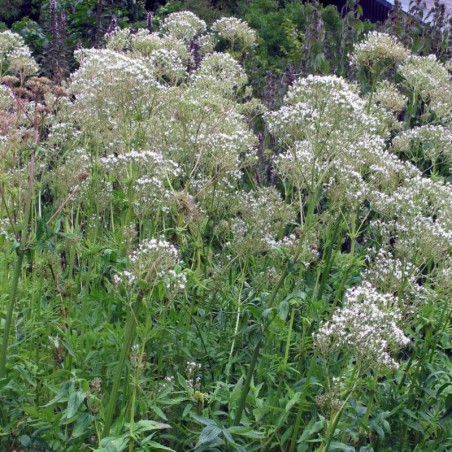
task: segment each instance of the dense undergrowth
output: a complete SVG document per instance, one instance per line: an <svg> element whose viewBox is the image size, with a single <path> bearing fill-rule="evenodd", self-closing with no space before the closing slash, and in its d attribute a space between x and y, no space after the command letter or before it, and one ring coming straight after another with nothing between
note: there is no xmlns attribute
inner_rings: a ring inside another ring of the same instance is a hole
<svg viewBox="0 0 452 452"><path fill-rule="evenodd" d="M209 27L191 12L168 14L157 31L112 28L102 49L81 49L75 53L79 66L61 86L43 77L21 37L8 31L0 33L1 266L0 445L2 450L109 451L132 450L445 451L452 447L451 314L452 167L452 101L451 62L414 54L391 35L371 31L347 56L350 79L329 75L293 76L281 105L254 97L242 63L255 46L256 33L240 19L222 18Z"/></svg>

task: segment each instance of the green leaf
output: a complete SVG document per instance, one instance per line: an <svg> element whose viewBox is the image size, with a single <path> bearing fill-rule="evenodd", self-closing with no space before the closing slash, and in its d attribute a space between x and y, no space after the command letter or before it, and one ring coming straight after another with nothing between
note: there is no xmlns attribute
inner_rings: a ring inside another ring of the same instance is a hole
<svg viewBox="0 0 452 452"><path fill-rule="evenodd" d="M409 428L422 433L424 432L424 429L418 422L414 421L407 419L409 420L405 420L404 423Z"/></svg>
<svg viewBox="0 0 452 452"><path fill-rule="evenodd" d="M330 451L337 450L341 450L347 452L355 452L355 448L346 444L339 442L332 442L330 445L329 449Z"/></svg>
<svg viewBox="0 0 452 452"><path fill-rule="evenodd" d="M281 320L284 321L285 321L288 315L289 311L289 304L288 302L284 300L279 305L278 310L278 314Z"/></svg>
<svg viewBox="0 0 452 452"><path fill-rule="evenodd" d="M163 423L151 420L140 420L134 424L134 431L137 432L142 432L154 430L170 429L171 427L170 425Z"/></svg>
<svg viewBox="0 0 452 452"><path fill-rule="evenodd" d="M203 425L208 426L216 426L216 425L215 421L199 416L195 414L192 414L191 417L195 420Z"/></svg>
<svg viewBox="0 0 452 452"><path fill-rule="evenodd" d="M128 437L123 436L118 438L112 437L107 437L101 440L101 448L96 450L96 452L121 452L127 448L128 441Z"/></svg>
<svg viewBox="0 0 452 452"><path fill-rule="evenodd" d="M217 439L220 434L222 433L222 429L221 429L215 425L207 425L201 432L200 437L196 446L196 448L201 447L199 446L204 445L210 443L216 439Z"/></svg>
<svg viewBox="0 0 452 452"><path fill-rule="evenodd" d="M240 426L234 426L229 429L229 430L231 434L242 436L249 438L256 439L260 439L264 438L264 434L261 432L256 431L251 429L251 428Z"/></svg>
<svg viewBox="0 0 452 452"><path fill-rule="evenodd" d="M298 403L300 396L300 392L296 392L289 402L286 404L285 411L288 412L289 412L296 403Z"/></svg>
<svg viewBox="0 0 452 452"><path fill-rule="evenodd" d="M63 387L56 395L53 399L46 404L41 407L47 407L61 401L62 402L67 400L68 391L71 386L72 386L73 382L71 381L66 383Z"/></svg>
<svg viewBox="0 0 452 452"><path fill-rule="evenodd" d="M150 439L152 437L147 437L139 444L142 446L147 446L145 450L161 450L171 452L176 452L172 449L156 442Z"/></svg>
<svg viewBox="0 0 452 452"><path fill-rule="evenodd" d="M165 420L167 420L167 418L163 411L160 407L156 406L152 406L151 408L157 416Z"/></svg>
<svg viewBox="0 0 452 452"><path fill-rule="evenodd" d="M74 428L72 432L72 438L76 438L82 436L82 435L87 433L92 422L93 418L93 416L87 413L83 413L78 416L76 421L74 425Z"/></svg>
<svg viewBox="0 0 452 452"><path fill-rule="evenodd" d="M82 391L77 391L72 393L71 393L68 400L68 406L66 416L69 419L73 417L77 412L81 404L82 404L86 397L86 393Z"/></svg>
<svg viewBox="0 0 452 452"><path fill-rule="evenodd" d="M32 445L32 443L31 438L27 435L23 435L19 437L19 443L24 447L28 447Z"/></svg>

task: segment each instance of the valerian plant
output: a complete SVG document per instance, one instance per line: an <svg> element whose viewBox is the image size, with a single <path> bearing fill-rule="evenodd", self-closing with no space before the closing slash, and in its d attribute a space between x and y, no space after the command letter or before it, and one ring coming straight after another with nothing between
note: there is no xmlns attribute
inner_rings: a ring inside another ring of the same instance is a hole
<svg viewBox="0 0 452 452"><path fill-rule="evenodd" d="M210 27L191 12L179 12L162 19L159 29L109 29L103 48L77 50L78 67L60 87L39 76L39 69L20 37L10 32L0 33L1 265L0 281L7 296L0 297L2 344L0 367L1 447L55 450L395 450L445 450L450 447L450 316L452 212L450 177L451 112L449 67L433 57L418 57L390 35L370 33L349 56L360 83L333 75L294 76L279 108L255 98L242 62L255 46L256 34L242 19L221 18ZM261 177L264 155L267 177Z"/></svg>

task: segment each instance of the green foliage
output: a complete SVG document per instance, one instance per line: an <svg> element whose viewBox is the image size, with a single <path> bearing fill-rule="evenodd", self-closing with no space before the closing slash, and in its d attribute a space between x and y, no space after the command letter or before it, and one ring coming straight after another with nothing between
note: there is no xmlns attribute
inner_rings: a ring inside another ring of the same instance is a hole
<svg viewBox="0 0 452 452"><path fill-rule="evenodd" d="M449 182L452 105L450 67L437 58L412 55L395 37L367 32L357 7L342 21L334 8L296 2L265 1L251 2L248 11L262 41L254 47L255 33L244 22L232 19L208 25L175 2L160 10L158 31L118 29L105 38L105 47L77 51L78 67L62 85L33 74L38 68L20 35L0 33L0 149L0 449L65 451L178 450L296 451L449 450L451 446L452 365L450 359L451 348L452 188ZM94 18L95 2L66 3L69 30L88 43L105 26L110 9ZM262 103L248 84L260 85L247 70L284 70L288 63L294 68L278 86L276 75L268 76ZM14 28L40 48L49 38L32 19L22 19ZM129 21L126 2L116 2L122 26ZM82 24L92 24L94 35L82 30ZM245 7L234 1L231 10Z"/></svg>

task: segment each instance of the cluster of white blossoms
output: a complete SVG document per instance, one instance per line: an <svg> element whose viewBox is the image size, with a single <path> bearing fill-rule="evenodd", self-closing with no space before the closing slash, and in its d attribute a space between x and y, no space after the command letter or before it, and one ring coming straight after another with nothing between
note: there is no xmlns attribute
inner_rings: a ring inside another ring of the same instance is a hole
<svg viewBox="0 0 452 452"><path fill-rule="evenodd" d="M185 183L195 188L195 180L213 180L217 182L237 171L252 158L257 141L255 136L250 129L245 119L237 110L235 102L208 90L200 91L198 87L178 88L169 92L162 100L158 112L146 130L151 136L154 142L163 143L162 150L163 155L179 164Z"/></svg>
<svg viewBox="0 0 452 452"><path fill-rule="evenodd" d="M163 21L162 29L177 38L189 42L196 36L202 34L206 29L206 23L191 12L187 11L172 13Z"/></svg>
<svg viewBox="0 0 452 452"><path fill-rule="evenodd" d="M9 72L13 74L19 75L23 78L35 74L38 70L38 66L33 58L29 49L25 44L21 36L8 30L6 31L0 32L0 77Z"/></svg>
<svg viewBox="0 0 452 452"><path fill-rule="evenodd" d="M301 192L310 193L323 187L323 193L334 203L355 205L363 202L371 190L391 179L394 170L388 163L396 164L385 149L385 141L388 131L387 126L380 116L368 113L366 101L360 97L355 86L338 77L327 77L311 76L295 83L290 89L280 110L265 115L269 129L277 138L282 151L275 158L275 167L277 174L289 182ZM371 167L380 168L379 177L373 177Z"/></svg>
<svg viewBox="0 0 452 452"><path fill-rule="evenodd" d="M8 111L14 104L14 97L12 92L10 88L6 86L2 85L0 85L0 111Z"/></svg>
<svg viewBox="0 0 452 452"><path fill-rule="evenodd" d="M251 47L256 44L256 32L252 29L249 26L246 22L240 19L232 17L223 17L212 24L212 30L216 32L222 38L230 43L232 50L236 44L243 50Z"/></svg>
<svg viewBox="0 0 452 452"><path fill-rule="evenodd" d="M399 326L403 316L398 308L396 298L392 294L378 292L370 283L365 282L359 286L347 291L345 302L342 308L337 309L330 320L322 323L315 337L315 346L325 355L332 353L341 352L353 356L356 360L356 364L364 370L370 368L377 368L382 371L398 368L398 364L390 355L410 342Z"/></svg>
<svg viewBox="0 0 452 452"><path fill-rule="evenodd" d="M311 142L303 140L304 141L297 141L294 145L290 147L289 151L281 154L275 157L274 162L275 167L278 174L288 180L301 191L306 186L310 191L314 188L317 181L322 173L328 170L328 156L325 158L319 158L320 156L316 154L314 146Z"/></svg>
<svg viewBox="0 0 452 452"><path fill-rule="evenodd" d="M196 38L196 43L198 50L199 55L204 56L214 52L216 47L218 43L218 36L214 33L207 33L200 36Z"/></svg>
<svg viewBox="0 0 452 452"><path fill-rule="evenodd" d="M135 151L133 150L127 153L115 155L110 155L106 157L102 157L100 160L106 171L113 174L117 177L123 179L134 176L130 172L137 174L145 174L157 171L162 168L169 167L164 169L167 170L175 177L179 174L179 169L176 163L166 159L158 152L149 150L143 151Z"/></svg>
<svg viewBox="0 0 452 452"><path fill-rule="evenodd" d="M150 67L153 74L156 79L162 82L166 79L172 84L176 84L186 76L186 67L176 51L171 49L158 49L153 52L149 58Z"/></svg>
<svg viewBox="0 0 452 452"><path fill-rule="evenodd" d="M446 165L452 165L452 131L444 126L438 125L426 125L406 130L394 139L392 145L394 151L408 156L413 163L422 162L442 163Z"/></svg>
<svg viewBox="0 0 452 452"><path fill-rule="evenodd" d="M403 85L418 96L424 101L428 101L435 96L435 91L439 90L442 91L444 87L450 87L451 77L447 70L442 63L438 61L435 55L430 55L425 57L412 55L399 69L399 73L403 78Z"/></svg>
<svg viewBox="0 0 452 452"><path fill-rule="evenodd" d="M230 223L230 229L233 239L225 245L239 254L257 254L269 251L277 244L277 240L281 238L284 234L285 226L292 223L295 219L295 212L292 206L284 202L276 189L272 188L262 188L258 190L250 192L241 192Z"/></svg>
<svg viewBox="0 0 452 452"><path fill-rule="evenodd" d="M289 90L284 100L284 105L280 110L268 113L266 117L270 131L278 137L282 143L290 144L297 140L306 139L319 144L329 142L334 143L335 138L343 139L344 135L351 143L359 138L364 131L377 134L382 133L380 120L366 113L366 101L359 96L357 86L350 84L344 79L334 76L310 76L297 81Z"/></svg>
<svg viewBox="0 0 452 452"><path fill-rule="evenodd" d="M163 88L156 80L151 71L142 61L114 51L105 49L92 49L75 52L81 66L71 77L70 93L76 98L69 108L72 120L100 146L105 147L109 145L124 147L128 145L124 139L127 135L124 130L128 126L132 127L131 118L145 116L154 103L158 94Z"/></svg>
<svg viewBox="0 0 452 452"><path fill-rule="evenodd" d="M371 31L363 42L355 45L353 53L350 58L353 65L360 69L365 68L373 72L380 72L402 62L406 61L409 55L408 50L393 36L375 31Z"/></svg>
<svg viewBox="0 0 452 452"><path fill-rule="evenodd" d="M377 251L373 250L367 258L369 261L368 268L364 271L363 276L364 280L370 283L379 291L395 294L397 298L397 305L404 315L410 314L414 314L420 305L429 301L435 301L436 295L432 289L418 283L422 276L422 269L414 265L410 262L395 258L390 251L383 248Z"/></svg>
<svg viewBox="0 0 452 452"><path fill-rule="evenodd" d="M152 211L157 211L160 207L171 204L174 200L174 194L170 183L182 173L177 163L163 156L160 152L147 150L145 151L132 151L122 154L114 155L114 154L101 158L100 161L105 172L113 182L119 183L123 187L127 187L131 182L133 187L133 197L132 201L134 209L139 217L141 218L147 215Z"/></svg>
<svg viewBox="0 0 452 452"><path fill-rule="evenodd" d="M190 77L190 82L193 87L205 92L216 93L228 98L233 98L237 97L237 93L248 83L248 79L246 73L236 60L228 54L215 52L208 55L202 60L200 68Z"/></svg>
<svg viewBox="0 0 452 452"><path fill-rule="evenodd" d="M376 90L374 95L374 99L376 103L389 112L396 114L400 114L406 107L407 101L407 97L402 94L399 90L396 85L386 80L384 80L377 85Z"/></svg>
<svg viewBox="0 0 452 452"><path fill-rule="evenodd" d="M126 168L118 179L134 178L136 212L145 205L153 209L159 196L162 204L168 205L171 193L165 189L170 186L185 187L187 195L198 196L200 190L204 194L213 184L218 190L225 184L235 188L240 176L236 173L255 160L257 140L242 111L242 99L250 94L247 77L242 67L230 54L213 53L215 34L199 35L205 31L205 24L190 13L178 13L167 16L159 33L149 33L146 29L136 32L116 29L106 37L107 49L82 51L78 55L80 69L73 74L70 90L75 99L67 108L67 115L83 132L83 138L98 147L101 162L109 181L112 174L111 165L116 162ZM160 159L159 168L152 164L147 168L148 173L134 170L130 172L125 159L137 154L145 156L151 146ZM196 45L207 46L198 67L193 66L190 41L196 37ZM173 162L179 170L175 174ZM206 43L201 42L208 35Z"/></svg>
<svg viewBox="0 0 452 452"><path fill-rule="evenodd" d="M186 64L190 63L191 57L186 42L171 35L163 35L156 33L152 33L147 30L142 29L132 33L130 28L122 29L119 28L105 35L106 43L106 48L118 52L123 52L132 57L142 58L145 63L154 51L165 49L175 51L181 60Z"/></svg>
<svg viewBox="0 0 452 452"><path fill-rule="evenodd" d="M385 370L398 367L390 354L409 342L400 328L401 321L415 315L420 306L438 299L437 291L443 291L446 286L444 276L450 273L447 260L452 248L452 185L423 176L413 163L449 166L452 141L447 116L440 116L433 107L438 91L451 89L450 76L444 67L432 57L411 57L401 44L387 35L371 33L367 40L355 49L353 60L357 67L366 68L380 76L390 67L399 64L399 72L403 77L399 87L388 81L378 83L373 97L363 98L354 85L341 78L312 76L297 81L290 87L280 110L264 114L269 130L275 138L277 147L273 161L275 172L295 192L294 201L300 203L301 219L307 208L309 198L318 191L317 205L353 209L365 222L370 213L369 238L380 244L380 249L370 253L360 286L347 292L344 306L332 313L331 321L321 324L316 343L325 353L340 350L351 355L364 366L378 366ZM406 130L392 140L392 149L389 144L395 131L403 127L397 116L406 109L407 97L413 99L413 91L428 107L420 121L432 119L437 123ZM429 262L434 262L432 274L426 277L425 270ZM448 109L446 90L442 95L444 112ZM397 158L402 153L412 161ZM246 232L245 223L240 227Z"/></svg>
<svg viewBox="0 0 452 452"><path fill-rule="evenodd" d="M186 282L186 276L176 268L181 264L179 250L169 242L163 239L155 239L143 240L133 252L129 256L129 268L120 274L115 275L114 281L117 283L121 282L129 284L133 284L137 281L144 281L152 285L157 283L163 281L167 289L178 290L183 290Z"/></svg>

